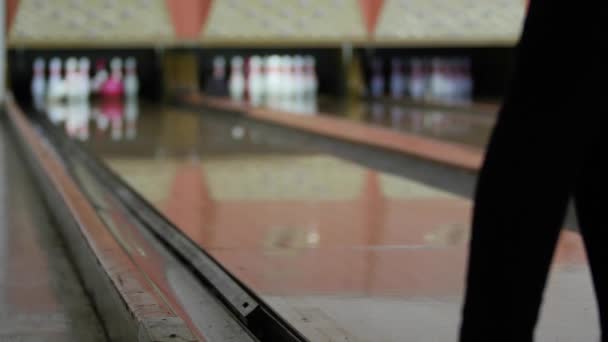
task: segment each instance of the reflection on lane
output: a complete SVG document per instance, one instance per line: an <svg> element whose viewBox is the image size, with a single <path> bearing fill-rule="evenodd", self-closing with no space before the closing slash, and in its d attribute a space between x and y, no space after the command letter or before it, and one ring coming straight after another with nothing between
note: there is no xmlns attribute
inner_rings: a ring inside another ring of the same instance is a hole
<svg viewBox="0 0 608 342"><path fill-rule="evenodd" d="M396 103L392 104L382 101L338 100L324 98L319 104L320 111L324 113L389 128L401 132L414 134L428 137L482 148L486 146L488 138L495 121L495 113L469 113L465 109L455 110L447 110L426 108Z"/></svg>
<svg viewBox="0 0 608 342"><path fill-rule="evenodd" d="M313 143L298 140L281 129L228 115L188 113L167 109L144 108L138 121L137 136L134 140L112 141L110 137L89 140L88 144L114 171L158 208L192 239L201 245L244 282L265 298L312 341L346 340L361 341L403 341L403 336L419 341L447 341L456 336L469 222L470 201L409 179L380 172L327 154ZM558 277L579 277L585 257L577 234L566 233L559 248L558 261ZM567 328L548 331L548 335L557 336ZM558 290L559 299L565 289Z"/></svg>
<svg viewBox="0 0 608 342"><path fill-rule="evenodd" d="M119 141L124 139L131 140L137 138L137 122L139 115L139 104L137 100L132 98L121 99L115 98L108 98L92 103L86 100L76 99L65 102L49 102L46 106L46 115L53 124L63 126L68 136L82 141L87 141L90 137L90 131L93 130L95 135L101 138L108 136L115 141ZM95 127L91 127L93 121Z"/></svg>

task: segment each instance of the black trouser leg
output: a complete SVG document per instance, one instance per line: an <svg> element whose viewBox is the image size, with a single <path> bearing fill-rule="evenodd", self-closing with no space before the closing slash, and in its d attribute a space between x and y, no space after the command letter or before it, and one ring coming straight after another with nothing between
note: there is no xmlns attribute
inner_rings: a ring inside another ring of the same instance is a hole
<svg viewBox="0 0 608 342"><path fill-rule="evenodd" d="M562 19L568 18L566 4L559 1L532 1L519 49L515 73L489 145L484 165L480 173L476 192L465 299L460 337L460 342L491 341L528 342L532 341L548 273L574 181L573 175L577 169L578 150L581 116L588 114L569 111L584 99L573 93L573 88L565 88L563 84L574 84L581 81L578 74L569 70L558 75L555 71L577 54L575 50L561 48L564 37L578 36L579 31L565 31Z"/></svg>
<svg viewBox="0 0 608 342"><path fill-rule="evenodd" d="M569 196L565 172L559 170L565 168L557 154L539 155L545 149L539 148L527 149L525 145L517 141L520 137L516 135L506 135L505 128L500 122L494 133L483 168L480 174L475 200L466 292L460 341L464 342L477 341L500 341L523 342L532 341L535 326L549 268L564 216Z"/></svg>

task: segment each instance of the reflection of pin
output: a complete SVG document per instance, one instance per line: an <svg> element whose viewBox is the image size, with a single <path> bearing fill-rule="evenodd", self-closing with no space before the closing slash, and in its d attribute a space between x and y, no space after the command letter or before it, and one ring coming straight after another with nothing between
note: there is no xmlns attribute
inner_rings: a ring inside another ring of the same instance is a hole
<svg viewBox="0 0 608 342"><path fill-rule="evenodd" d="M112 140L118 140L122 139L122 128L123 105L120 100L116 98L110 97L103 100L101 106L102 115L106 116L111 126L111 136Z"/></svg>
<svg viewBox="0 0 608 342"><path fill-rule="evenodd" d="M384 105L381 103L374 102L376 103L372 103L371 108L372 121L375 122L382 122L384 118Z"/></svg>
<svg viewBox="0 0 608 342"><path fill-rule="evenodd" d="M84 141L88 140L89 136L89 129L90 109L88 101L75 100L77 101L69 101L66 112L66 118L65 129L68 136Z"/></svg>
<svg viewBox="0 0 608 342"><path fill-rule="evenodd" d="M412 127L414 132L419 132L423 130L424 126L424 115L422 112L418 111L412 111L410 117L411 115Z"/></svg>
<svg viewBox="0 0 608 342"><path fill-rule="evenodd" d="M64 105L60 102L56 101L50 101L48 104L46 112L49 119L52 123L56 125L60 123L65 119L66 113Z"/></svg>
<svg viewBox="0 0 608 342"><path fill-rule="evenodd" d="M125 109L124 109L126 125L126 135L127 139L132 140L136 138L137 134L137 121L139 114L139 108L137 100L129 96L125 102Z"/></svg>
<svg viewBox="0 0 608 342"><path fill-rule="evenodd" d="M96 105L96 106L92 107L91 112L91 114L94 119L96 123L97 130L101 132L104 132L109 126L109 120L106 116L102 114L100 107Z"/></svg>
<svg viewBox="0 0 608 342"><path fill-rule="evenodd" d="M392 105L390 114L391 116L391 125L394 129L395 128L399 126L403 120L405 113L402 107L400 106L393 106Z"/></svg>

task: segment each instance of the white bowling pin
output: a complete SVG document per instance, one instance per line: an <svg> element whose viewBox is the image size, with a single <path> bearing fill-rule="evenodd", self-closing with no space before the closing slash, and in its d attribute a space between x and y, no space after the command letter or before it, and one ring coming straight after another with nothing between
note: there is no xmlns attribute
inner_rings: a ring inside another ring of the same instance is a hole
<svg viewBox="0 0 608 342"><path fill-rule="evenodd" d="M45 63L44 59L38 58L34 61L33 68L33 76L31 84L31 91L33 102L35 109L40 111L44 109L44 101L46 93Z"/></svg>
<svg viewBox="0 0 608 342"><path fill-rule="evenodd" d="M420 100L424 98L426 90L426 82L425 77L424 64L422 60L418 59L413 59L411 62L411 73L409 83L410 94L413 99Z"/></svg>
<svg viewBox="0 0 608 342"><path fill-rule="evenodd" d="M276 97L280 91L281 81L279 70L281 62L280 57L276 55L266 57L265 64L266 77L265 79L266 87L265 91L267 99Z"/></svg>
<svg viewBox="0 0 608 342"><path fill-rule="evenodd" d="M471 72L471 62L470 58L464 58L461 62L461 68L462 86L461 93L464 100L468 101L472 100L474 87L473 78Z"/></svg>
<svg viewBox="0 0 608 342"><path fill-rule="evenodd" d="M125 68L124 89L126 97L137 97L139 89L139 83L138 78L136 72L136 59L133 57L128 57L125 61Z"/></svg>
<svg viewBox="0 0 608 342"><path fill-rule="evenodd" d="M243 70L243 58L239 56L236 56L231 59L231 70L229 82L229 90L231 98L238 101L242 100L244 94L245 86L245 80Z"/></svg>
<svg viewBox="0 0 608 342"><path fill-rule="evenodd" d="M406 83L405 74L404 74L402 61L396 58L391 61L391 72L390 85L391 97L395 99L400 99L404 96L406 88Z"/></svg>
<svg viewBox="0 0 608 342"><path fill-rule="evenodd" d="M218 80L223 80L225 79L225 75L226 61L224 57L220 56L216 56L213 61L213 77Z"/></svg>
<svg viewBox="0 0 608 342"><path fill-rule="evenodd" d="M78 62L78 69L79 87L79 91L80 97L84 100L88 99L91 90L90 73L89 75L90 65L90 61L87 57L82 57Z"/></svg>
<svg viewBox="0 0 608 342"><path fill-rule="evenodd" d="M113 57L110 63L111 73L112 77L118 80L122 81L123 77L122 66L122 60L118 57Z"/></svg>
<svg viewBox="0 0 608 342"><path fill-rule="evenodd" d="M318 86L318 82L316 70L316 65L315 58L311 55L304 57L304 73L305 85L304 89L305 91L305 95L315 97L317 93Z"/></svg>
<svg viewBox="0 0 608 342"><path fill-rule="evenodd" d="M263 71L263 63L262 59L258 56L252 56L249 61L249 76L247 81L248 85L247 87L250 99L250 102L254 105L259 105L264 94L265 82Z"/></svg>
<svg viewBox="0 0 608 342"><path fill-rule="evenodd" d="M98 60L96 63L96 70L90 85L93 93L97 93L100 91L102 86L109 76L108 72L106 69L106 64L104 60Z"/></svg>
<svg viewBox="0 0 608 342"><path fill-rule="evenodd" d="M65 95L65 84L61 74L61 70L62 64L60 58L54 57L56 58L51 59L49 67L50 73L47 92L47 97L50 102L56 102L61 100Z"/></svg>
<svg viewBox="0 0 608 342"><path fill-rule="evenodd" d="M295 55L293 59L293 92L296 96L300 97L306 94L306 85L305 70L304 72L305 66L305 62L303 57L299 55Z"/></svg>
<svg viewBox="0 0 608 342"><path fill-rule="evenodd" d="M71 57L66 60L65 65L65 86L66 96L69 98L76 98L80 96L80 81L77 69L78 65L78 61L75 57Z"/></svg>
<svg viewBox="0 0 608 342"><path fill-rule="evenodd" d="M294 92L294 83L292 58L287 55L283 55L280 60L281 61L280 68L280 82L281 86L280 88L280 92L282 96L291 96Z"/></svg>
<svg viewBox="0 0 608 342"><path fill-rule="evenodd" d="M385 80L383 72L383 65L382 60L378 58L374 58L371 65L372 71L370 86L370 93L373 98L378 98L383 96L384 94Z"/></svg>

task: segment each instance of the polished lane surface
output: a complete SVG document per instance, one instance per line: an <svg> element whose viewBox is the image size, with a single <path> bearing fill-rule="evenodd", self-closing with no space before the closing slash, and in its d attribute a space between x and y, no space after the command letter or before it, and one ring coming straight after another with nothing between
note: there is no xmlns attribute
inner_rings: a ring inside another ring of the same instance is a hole
<svg viewBox="0 0 608 342"><path fill-rule="evenodd" d="M318 102L319 112L362 122L368 124L384 127L400 132L417 135L443 141L466 145L482 149L486 146L496 119L496 113L489 110L483 111L476 111L463 107L431 107L420 105L374 100L365 101L357 100L338 100L331 98L321 98Z"/></svg>
<svg viewBox="0 0 608 342"><path fill-rule="evenodd" d="M218 113L192 113L165 107L135 107L131 104L108 114L103 108L90 108L81 128L68 125L70 117L56 121L71 135L83 141L114 171L164 213L181 229L260 295L312 341L453 341L456 335L463 284L471 201L429 184L423 184L398 174L390 174L337 157L311 137L308 141L294 139L293 132L237 116ZM591 340L598 335L596 315L588 272L579 236L572 232L564 232L560 243L539 331L539 341L572 340Z"/></svg>
<svg viewBox="0 0 608 342"><path fill-rule="evenodd" d="M73 268L40 194L22 159L18 154L17 146L0 117L0 341L106 341L105 334Z"/></svg>
<svg viewBox="0 0 608 342"><path fill-rule="evenodd" d="M476 106L455 105L451 106L427 105L420 103L392 101L386 100L367 100L343 98L322 97L318 99L313 98L303 99L287 99L276 103L272 102L264 103L263 107L291 113L298 115L322 115L350 120L373 126L387 128L393 131L420 136L431 139L458 144L480 149L485 148L496 119L498 105Z"/></svg>

